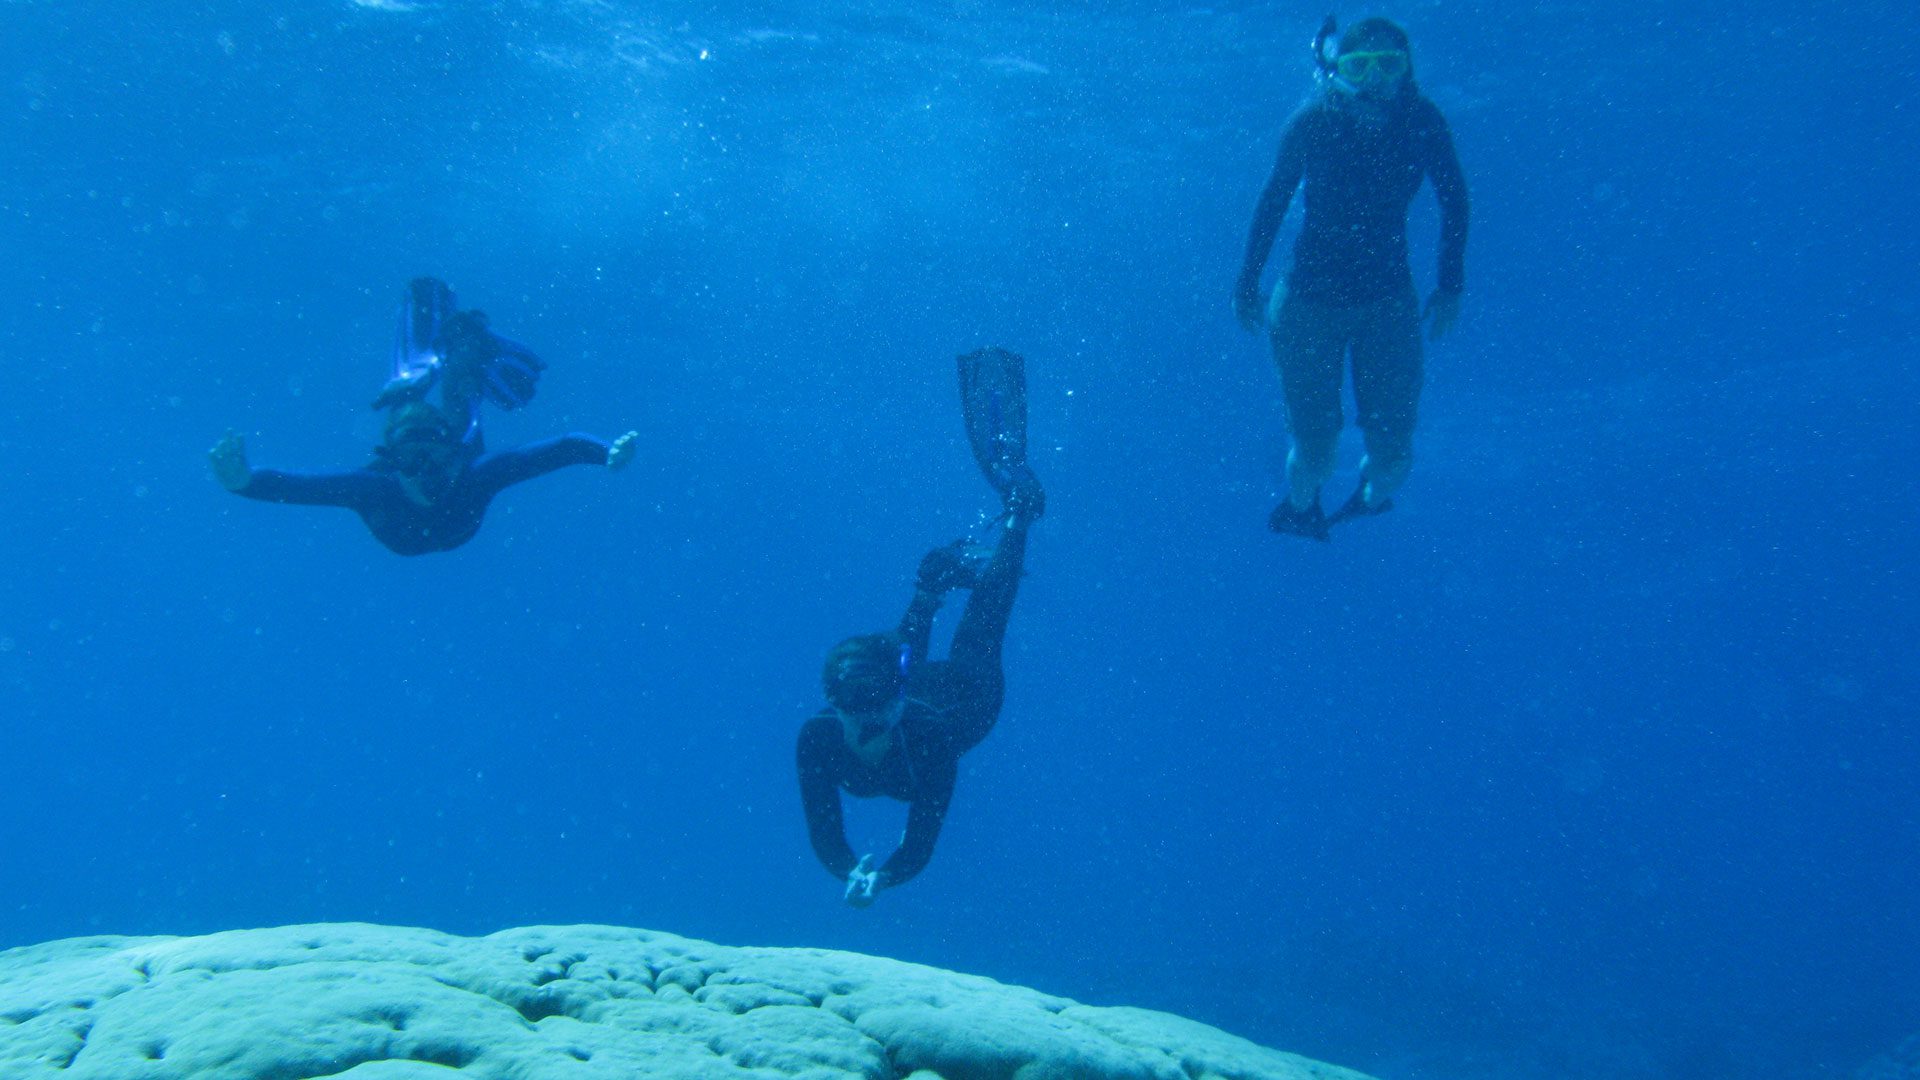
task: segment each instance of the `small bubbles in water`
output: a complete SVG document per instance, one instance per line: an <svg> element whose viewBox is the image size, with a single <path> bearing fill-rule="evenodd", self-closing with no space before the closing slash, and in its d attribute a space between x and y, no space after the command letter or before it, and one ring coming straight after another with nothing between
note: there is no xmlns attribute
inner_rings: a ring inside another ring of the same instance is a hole
<svg viewBox="0 0 1920 1080"><path fill-rule="evenodd" d="M135 488L133 493L136 498L146 498L149 494L149 488L145 485L140 485Z"/></svg>
<svg viewBox="0 0 1920 1080"><path fill-rule="evenodd" d="M0 654L13 652L16 648L16 642L14 638L10 637L0 637Z"/></svg>

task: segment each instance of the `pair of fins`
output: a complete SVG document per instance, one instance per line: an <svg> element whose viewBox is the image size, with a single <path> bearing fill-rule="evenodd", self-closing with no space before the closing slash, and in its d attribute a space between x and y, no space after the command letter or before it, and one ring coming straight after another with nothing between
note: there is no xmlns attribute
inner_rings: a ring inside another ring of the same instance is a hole
<svg viewBox="0 0 1920 1080"><path fill-rule="evenodd" d="M459 310L455 294L444 282L427 276L409 282L401 303L393 351L391 377L373 404L378 409L424 399L436 385L440 387L443 407L457 416L464 415L470 426L477 424L479 404L486 400L509 412L525 406L533 399L546 364L528 347L490 331L484 312Z"/></svg>

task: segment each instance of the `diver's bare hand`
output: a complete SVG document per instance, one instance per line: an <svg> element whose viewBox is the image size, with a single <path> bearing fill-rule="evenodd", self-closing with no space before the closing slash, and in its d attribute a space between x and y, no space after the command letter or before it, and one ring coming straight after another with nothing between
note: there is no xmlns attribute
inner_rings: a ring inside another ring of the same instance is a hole
<svg viewBox="0 0 1920 1080"><path fill-rule="evenodd" d="M1237 320L1247 331L1257 334L1264 332L1267 328L1265 323L1266 317L1265 307L1256 285L1251 287L1243 286L1237 289L1234 298L1234 309Z"/></svg>
<svg viewBox="0 0 1920 1080"><path fill-rule="evenodd" d="M844 899L848 905L857 908L865 908L871 906L876 898L878 887L878 872L870 868L874 859L870 853L862 856L857 866L847 875Z"/></svg>
<svg viewBox="0 0 1920 1080"><path fill-rule="evenodd" d="M1462 294L1437 289L1428 297L1422 317L1429 325L1428 333L1430 340L1437 341L1444 339L1451 333L1460 316Z"/></svg>
<svg viewBox="0 0 1920 1080"><path fill-rule="evenodd" d="M250 485L252 471L247 459L244 439L237 432L230 430L208 451L209 462L217 481L229 491L238 492Z"/></svg>
<svg viewBox="0 0 1920 1080"><path fill-rule="evenodd" d="M614 439L607 452L607 468L614 470L619 470L627 466L637 454L638 431L630 431Z"/></svg>

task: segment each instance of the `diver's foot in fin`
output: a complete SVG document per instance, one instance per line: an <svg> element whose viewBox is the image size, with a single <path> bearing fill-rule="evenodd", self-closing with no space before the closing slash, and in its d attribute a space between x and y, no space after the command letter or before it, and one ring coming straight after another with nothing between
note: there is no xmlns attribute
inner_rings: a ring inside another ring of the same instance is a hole
<svg viewBox="0 0 1920 1080"><path fill-rule="evenodd" d="M1283 499L1269 517L1269 528L1276 533L1299 536L1324 542L1330 541L1330 522L1322 510L1317 500L1304 509L1296 509L1289 500Z"/></svg>
<svg viewBox="0 0 1920 1080"><path fill-rule="evenodd" d="M1363 482L1350 497L1326 522L1329 527L1362 517L1378 516L1392 510L1393 504L1391 498L1385 499L1376 505L1370 505L1365 498L1366 484Z"/></svg>
<svg viewBox="0 0 1920 1080"><path fill-rule="evenodd" d="M1022 463L1012 473L1004 491L1003 499L1006 512L1015 519L1029 523L1043 516L1046 509L1046 495L1043 487L1031 468Z"/></svg>
<svg viewBox="0 0 1920 1080"><path fill-rule="evenodd" d="M923 591L942 595L953 590L974 588L993 551L963 538L928 553L921 561L916 582L917 587Z"/></svg>

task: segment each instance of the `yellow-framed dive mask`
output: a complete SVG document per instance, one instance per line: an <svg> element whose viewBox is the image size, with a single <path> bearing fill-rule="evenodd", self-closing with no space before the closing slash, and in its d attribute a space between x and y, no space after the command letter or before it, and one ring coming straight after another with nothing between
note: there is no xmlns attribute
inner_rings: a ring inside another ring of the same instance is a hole
<svg viewBox="0 0 1920 1080"><path fill-rule="evenodd" d="M1338 56L1334 62L1337 77L1356 87L1372 82L1394 82L1406 76L1410 69L1410 59L1407 52L1399 50L1349 52Z"/></svg>

